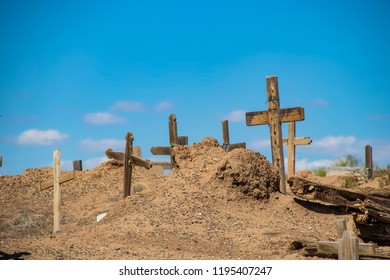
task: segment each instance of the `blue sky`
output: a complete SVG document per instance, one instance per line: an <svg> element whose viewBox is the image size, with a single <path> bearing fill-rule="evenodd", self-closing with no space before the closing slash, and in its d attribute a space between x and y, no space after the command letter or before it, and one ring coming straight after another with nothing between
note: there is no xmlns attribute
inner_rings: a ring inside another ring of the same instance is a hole
<svg viewBox="0 0 390 280"><path fill-rule="evenodd" d="M369 144L373 146L374 163L380 166L390 165L390 38L389 1L115 1L0 1L0 153L3 157L2 175L21 174L25 169L52 165L53 149L60 148L63 169L71 169L73 160L81 159L85 168L92 168L105 159L104 152L107 148L123 151L126 132L131 130L135 137L134 145L141 145L144 158L159 159L148 152L151 146L168 144L168 115L173 113L177 115L179 135L188 135L190 144L201 141L204 136L212 136L222 142L221 120L229 118L231 142L247 142L247 147L260 152L270 159L269 130L266 125L249 127L245 124L245 112L267 110L265 76L278 75L281 108L304 106L306 119L296 125L297 137L311 136L313 144L297 147L297 169L314 168L330 165L347 154L352 154L364 162L364 145ZM287 137L287 124L283 124L283 134Z"/></svg>

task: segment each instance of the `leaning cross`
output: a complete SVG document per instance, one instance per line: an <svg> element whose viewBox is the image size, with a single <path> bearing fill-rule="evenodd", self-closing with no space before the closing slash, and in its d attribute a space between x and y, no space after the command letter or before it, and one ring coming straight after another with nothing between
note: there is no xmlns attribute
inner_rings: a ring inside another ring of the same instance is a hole
<svg viewBox="0 0 390 280"><path fill-rule="evenodd" d="M296 126L295 122L289 122L288 125L288 138L284 139L283 140L283 145L287 145L288 147L288 177L291 178L295 173L295 146L298 145L309 145L312 143L312 139L310 137L296 138L295 135L295 130Z"/></svg>
<svg viewBox="0 0 390 280"><path fill-rule="evenodd" d="M242 143L230 144L229 129L228 120L223 120L222 122L223 140L223 147L226 152L228 152L234 149L239 148L246 148L246 143Z"/></svg>
<svg viewBox="0 0 390 280"><path fill-rule="evenodd" d="M277 76L266 76L266 84L268 100L268 111L250 112L246 113L246 122L247 126L270 124L270 135L273 165L279 170L280 176L280 191L285 194L286 192L286 186L284 164L281 122L286 122L299 121L304 120L304 108L302 107L280 109L278 82Z"/></svg>
<svg viewBox="0 0 390 280"><path fill-rule="evenodd" d="M143 159L134 155L133 154L133 142L134 138L131 132L127 132L126 138L125 153L119 152L115 152L111 149L107 149L105 153L109 159L114 159L120 162L124 163L124 179L123 198L125 198L132 193L131 188L131 182L133 165L136 166L140 166L149 169L152 167L152 163L148 160Z"/></svg>
<svg viewBox="0 0 390 280"><path fill-rule="evenodd" d="M177 166L173 156L172 155L172 148L177 145L188 145L188 136L177 136L177 126L176 117L173 113L169 117L169 136L170 146L153 146L150 150L153 155L170 155L170 162L153 162L154 165L159 165L163 166L164 169L170 169Z"/></svg>

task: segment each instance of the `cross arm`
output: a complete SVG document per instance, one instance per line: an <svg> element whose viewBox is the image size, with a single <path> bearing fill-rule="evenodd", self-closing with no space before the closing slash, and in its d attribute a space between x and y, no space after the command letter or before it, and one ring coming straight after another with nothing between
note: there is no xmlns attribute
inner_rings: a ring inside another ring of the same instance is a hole
<svg viewBox="0 0 390 280"><path fill-rule="evenodd" d="M304 108L302 107L297 107L293 108L279 109L280 122L284 122L301 121L305 119L304 112ZM247 126L261 125L268 124L269 124L269 111L258 111L256 112L247 112L246 115L246 122Z"/></svg>

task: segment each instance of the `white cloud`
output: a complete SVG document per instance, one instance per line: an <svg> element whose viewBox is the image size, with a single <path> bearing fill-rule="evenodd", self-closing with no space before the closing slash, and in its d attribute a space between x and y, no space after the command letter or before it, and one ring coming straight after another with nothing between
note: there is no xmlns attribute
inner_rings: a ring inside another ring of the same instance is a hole
<svg viewBox="0 0 390 280"><path fill-rule="evenodd" d="M114 150L124 150L125 142L125 140L111 139L103 139L97 140L89 139L85 139L80 142L81 146L85 149L89 151L104 151L109 148L111 148Z"/></svg>
<svg viewBox="0 0 390 280"><path fill-rule="evenodd" d="M98 125L105 124L112 124L124 122L124 118L105 112L99 112L97 113L89 113L85 115L84 120L86 123Z"/></svg>
<svg viewBox="0 0 390 280"><path fill-rule="evenodd" d="M310 161L307 159L303 159L296 161L296 171L310 169L308 170L316 169L320 167L328 167L332 165L336 162L335 160L325 159L320 159L312 161Z"/></svg>
<svg viewBox="0 0 390 280"><path fill-rule="evenodd" d="M51 145L62 141L70 137L66 134L62 134L57 130L50 129L48 130L43 130L32 129L22 132L17 138L17 143L25 145Z"/></svg>
<svg viewBox="0 0 390 280"><path fill-rule="evenodd" d="M249 147L254 149L258 149L270 147L270 140L269 139L265 140L256 141L249 143Z"/></svg>
<svg viewBox="0 0 390 280"><path fill-rule="evenodd" d="M167 101L163 101L159 103L158 103L156 107L157 112L162 112L170 110L173 108L173 104L171 102Z"/></svg>
<svg viewBox="0 0 390 280"><path fill-rule="evenodd" d="M111 106L110 109L116 111L135 112L140 112L145 110L145 106L140 102L124 101L118 101Z"/></svg>
<svg viewBox="0 0 390 280"><path fill-rule="evenodd" d="M360 152L361 148L361 143L358 142L356 137L352 136L327 136L319 140L313 140L313 143L310 145L313 147L313 151L318 152L324 154L324 153L329 154L335 155L342 156L349 154L356 154Z"/></svg>
<svg viewBox="0 0 390 280"><path fill-rule="evenodd" d="M246 112L242 110L236 110L231 112L226 116L223 118L226 119L232 122L244 122L246 118Z"/></svg>

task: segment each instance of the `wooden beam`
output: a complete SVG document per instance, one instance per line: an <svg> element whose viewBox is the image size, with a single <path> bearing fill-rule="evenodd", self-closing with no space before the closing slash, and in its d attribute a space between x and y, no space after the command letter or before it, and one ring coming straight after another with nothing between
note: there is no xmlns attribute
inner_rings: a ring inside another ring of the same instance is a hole
<svg viewBox="0 0 390 280"><path fill-rule="evenodd" d="M227 146L228 145L230 144L229 131L228 120L223 120L222 124L223 138L223 145Z"/></svg>
<svg viewBox="0 0 390 280"><path fill-rule="evenodd" d="M105 153L107 157L107 158L112 159L114 159L122 163L123 165L124 161L124 153L120 152L115 152L111 149L107 149Z"/></svg>
<svg viewBox="0 0 390 280"><path fill-rule="evenodd" d="M295 139L294 137L293 144L296 145L307 145L312 143L312 139L309 137L296 137ZM288 138L284 138L283 141L283 145L288 145L289 143L289 142Z"/></svg>
<svg viewBox="0 0 390 280"><path fill-rule="evenodd" d="M131 194L131 189L132 169L132 165L130 159L131 156L133 152L133 142L134 138L131 132L128 132L126 136L126 141L124 157L124 181L123 194L123 198L125 198Z"/></svg>
<svg viewBox="0 0 390 280"><path fill-rule="evenodd" d="M54 195L53 206L53 234L57 234L60 230L61 216L60 208L61 200L61 193L59 180L60 172L60 150L56 149L53 154L53 159L54 163L53 174Z"/></svg>
<svg viewBox="0 0 390 280"><path fill-rule="evenodd" d="M152 146L150 150L153 155L171 155L171 147L165 146Z"/></svg>
<svg viewBox="0 0 390 280"><path fill-rule="evenodd" d="M177 145L177 137L178 139L177 132L177 124L176 120L177 120L175 115L173 114L172 113L169 117L169 135L170 145Z"/></svg>
<svg viewBox="0 0 390 280"><path fill-rule="evenodd" d="M284 164L283 146L282 139L282 132L280 118L280 107L279 96L278 83L277 76L267 76L266 79L266 84L268 100L269 123L270 125L270 138L271 142L272 158L274 166L279 170L280 180L280 190L284 195L286 192L286 186Z"/></svg>
<svg viewBox="0 0 390 280"><path fill-rule="evenodd" d="M177 139L177 145L188 145L188 136L178 136Z"/></svg>
<svg viewBox="0 0 390 280"><path fill-rule="evenodd" d="M372 178L373 170L373 164L372 151L372 147L370 145L366 145L365 150L365 167L368 172L368 179L370 179Z"/></svg>
<svg viewBox="0 0 390 280"><path fill-rule="evenodd" d="M136 166L142 167L148 169L150 169L152 166L152 164L150 160L145 160L134 155L131 155L130 160L131 158L131 163Z"/></svg>
<svg viewBox="0 0 390 280"><path fill-rule="evenodd" d="M76 171L82 171L82 161L80 160L76 160L74 161L73 162L73 170Z"/></svg>
<svg viewBox="0 0 390 280"><path fill-rule="evenodd" d="M338 242L332 241L317 241L316 243L317 253L327 255L337 255L338 253ZM376 254L375 244L373 243L359 243L359 251L361 255L365 255L367 256Z"/></svg>
<svg viewBox="0 0 390 280"><path fill-rule="evenodd" d="M0 167L2 167L3 158L4 157L0 156Z"/></svg>
<svg viewBox="0 0 390 280"><path fill-rule="evenodd" d="M345 230L342 237L338 242L338 259L341 260L359 260L359 241L355 234L350 230Z"/></svg>
<svg viewBox="0 0 390 280"><path fill-rule="evenodd" d="M75 178L74 173L75 172L69 172L71 173L67 173L60 176L59 180L59 184L61 184L69 181ZM39 187L40 190L44 190L50 188L54 186L54 184L53 180L49 180L44 182L43 182L39 184L38 183Z"/></svg>
<svg viewBox="0 0 390 280"><path fill-rule="evenodd" d="M297 107L293 108L279 109L280 118L280 122L288 122L301 121L305 119L304 112L304 108L302 107ZM246 115L246 122L247 126L262 125L271 123L269 121L269 117L270 112L268 111L260 111L256 112L247 112Z"/></svg>

